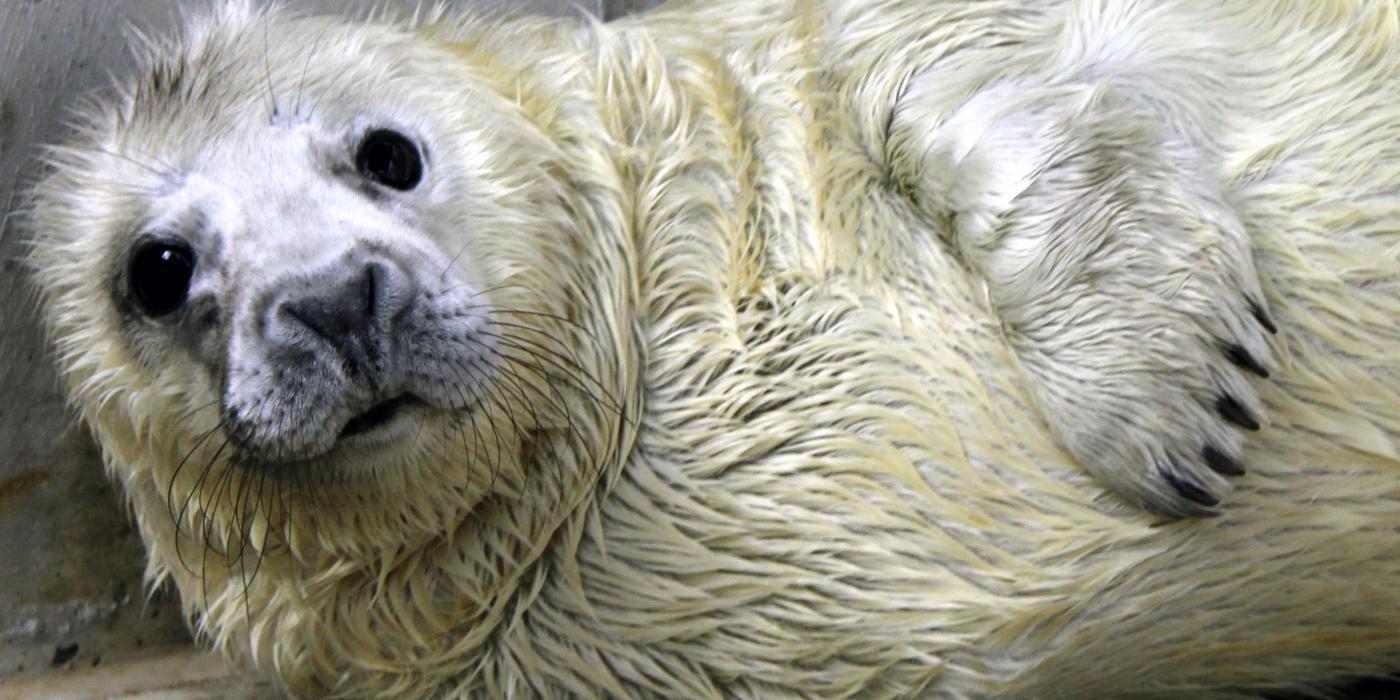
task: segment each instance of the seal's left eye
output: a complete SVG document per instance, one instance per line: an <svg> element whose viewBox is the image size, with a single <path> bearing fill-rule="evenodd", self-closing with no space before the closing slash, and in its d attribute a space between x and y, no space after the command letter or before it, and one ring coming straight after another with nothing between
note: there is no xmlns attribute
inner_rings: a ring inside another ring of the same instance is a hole
<svg viewBox="0 0 1400 700"><path fill-rule="evenodd" d="M423 168L420 152L413 142L401 133L387 129L380 129L369 132L358 146L355 158L356 166L361 175L393 189L404 191L414 188L421 180Z"/></svg>
<svg viewBox="0 0 1400 700"><path fill-rule="evenodd" d="M142 244L136 249L129 262L128 279L132 295L143 312L151 319L168 315L182 306L187 298L196 260L195 255L188 245L180 241L149 241Z"/></svg>

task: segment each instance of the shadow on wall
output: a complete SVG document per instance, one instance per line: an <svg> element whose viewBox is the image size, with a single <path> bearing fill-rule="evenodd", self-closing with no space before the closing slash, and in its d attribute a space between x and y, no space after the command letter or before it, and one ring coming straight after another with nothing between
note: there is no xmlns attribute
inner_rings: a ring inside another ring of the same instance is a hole
<svg viewBox="0 0 1400 700"><path fill-rule="evenodd" d="M97 89L129 66L127 31L134 27L155 35L169 34L178 24L179 4L164 0L117 0L99 3L28 2L0 2L0 146L0 298L7 302L0 306L0 533L0 638L0 687L17 687L24 677L53 669L89 668L150 648L189 644L176 601L159 591L150 596L141 583L145 554L126 513L103 475L99 455L86 432L65 409L34 312L34 298L23 274L23 246L13 214L26 186L41 172L39 145L63 140L65 116L76 98ZM609 18L657 4L650 0L458 0L453 4L498 10L538 12L566 16L589 11ZM352 13L377 5L417 6L419 0L283 0L284 4L309 11ZM199 9L208 5L204 0L184 3Z"/></svg>

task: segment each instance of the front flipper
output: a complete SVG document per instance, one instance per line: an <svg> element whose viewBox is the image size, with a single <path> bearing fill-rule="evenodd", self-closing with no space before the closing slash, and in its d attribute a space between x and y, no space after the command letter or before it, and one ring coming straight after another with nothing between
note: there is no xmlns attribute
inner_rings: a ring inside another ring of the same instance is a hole
<svg viewBox="0 0 1400 700"><path fill-rule="evenodd" d="M1244 467L1240 457L1243 433L1259 430L1267 420L1250 377L1267 378L1274 367L1264 333L1276 330L1267 315L1246 232L1222 194L1204 153L1149 107L1104 84L1033 86L1009 84L983 90L937 125L912 139L921 146L913 195L919 207L952 234L960 255L981 275L1044 414L1071 453L1118 492L1158 513L1180 516L1210 514Z"/></svg>

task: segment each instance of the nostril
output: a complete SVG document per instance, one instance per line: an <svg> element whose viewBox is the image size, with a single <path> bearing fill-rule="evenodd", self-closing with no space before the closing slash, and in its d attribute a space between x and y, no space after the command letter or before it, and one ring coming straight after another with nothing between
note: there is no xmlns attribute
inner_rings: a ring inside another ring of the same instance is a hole
<svg viewBox="0 0 1400 700"><path fill-rule="evenodd" d="M341 264L326 268L287 284L288 289L273 302L273 326L280 329L273 341L291 350L312 351L313 335L331 347L352 371L372 375L383 369L381 365L391 348L393 331L402 310L411 307L416 287L408 270L391 259L368 255L349 257Z"/></svg>
<svg viewBox="0 0 1400 700"><path fill-rule="evenodd" d="M336 343L363 330L367 325L368 318L359 313L358 304L354 302L348 304L342 299L319 297L305 297L283 303L280 310L287 317L324 339Z"/></svg>
<svg viewBox="0 0 1400 700"><path fill-rule="evenodd" d="M278 311L288 318L326 340L338 345L351 338L368 333L373 327L381 298L379 274L376 264L370 264L349 275L319 275L313 278L307 286L281 301Z"/></svg>
<svg viewBox="0 0 1400 700"><path fill-rule="evenodd" d="M382 273L377 264L371 263L366 265L363 277L363 286L365 290L365 297L364 316L369 319L375 319L378 302L378 276Z"/></svg>

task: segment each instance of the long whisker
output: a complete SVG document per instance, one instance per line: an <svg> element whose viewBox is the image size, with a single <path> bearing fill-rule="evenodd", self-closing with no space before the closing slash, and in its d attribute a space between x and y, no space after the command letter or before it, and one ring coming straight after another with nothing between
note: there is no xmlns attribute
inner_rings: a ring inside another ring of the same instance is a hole
<svg viewBox="0 0 1400 700"><path fill-rule="evenodd" d="M517 397L520 401L530 412L535 425L540 427L544 425L534 407L535 401L531 400L523 385L524 380L517 371L504 363L489 385L488 394L514 424L513 413L510 409L509 404L495 389L499 389L503 392L513 386ZM555 464L565 463L553 442L548 440L542 440L550 452ZM559 482L556 486L562 483L563 476L560 470L554 470L554 476ZM501 380L509 379L509 383ZM520 429L516 426L517 434Z"/></svg>
<svg viewBox="0 0 1400 700"><path fill-rule="evenodd" d="M174 488L181 472L195 452L212 436L220 430L221 425L217 425L205 432L185 454L172 474L167 486L165 498L169 515L176 526L177 545L180 529L180 523L176 518L176 513L174 507Z"/></svg>
<svg viewBox="0 0 1400 700"><path fill-rule="evenodd" d="M176 519L177 534L176 543L177 558L186 569L192 571L184 560L179 545L178 531L184 522L192 501L203 492L205 481L218 463L226 448L231 445L231 439L223 416L221 415L215 430L224 434L224 438L219 447L205 464L194 484L185 498ZM217 516L218 503L214 500L213 505L214 511L202 513L207 525ZM208 525L205 526L203 539L205 548L210 546ZM266 399L261 399L254 406L255 410L260 409ZM216 479L216 492L219 483ZM175 483L172 478L171 487ZM203 581L203 573L201 569L201 577ZM199 503L203 504L202 496Z"/></svg>
<svg viewBox="0 0 1400 700"><path fill-rule="evenodd" d="M83 144L79 143L50 149L58 153L65 150L77 153L88 151L121 160L144 170L151 174L163 179L169 177L176 169L172 166L155 158L150 158L166 170L164 171L124 154L92 144ZM157 188L153 187L137 187L128 182L123 182L125 186L131 187L139 192L155 192Z"/></svg>
<svg viewBox="0 0 1400 700"><path fill-rule="evenodd" d="M448 261L444 266L438 277L439 281L442 281L455 263L470 245L470 241L466 241L459 249ZM446 294L451 291L456 287L461 285L455 285L441 291Z"/></svg>
<svg viewBox="0 0 1400 700"><path fill-rule="evenodd" d="M252 632L252 618L250 606L249 594L252 581L256 580L266 553L267 538L270 531L270 523L265 522L263 529L263 535L261 543L254 544L251 537L252 529L261 514L266 521L267 516L261 513L261 506L264 486L268 470L259 470L258 483L255 489L253 508L252 513L246 516L240 513L237 517L240 521L247 517L249 521L249 531L245 535L247 543L239 549L246 551L245 547L251 547L256 550L256 558L251 576L244 575L242 580L243 588L243 604L246 623L250 636ZM241 573L245 571L243 564L243 556L240 554L240 569Z"/></svg>
<svg viewBox="0 0 1400 700"><path fill-rule="evenodd" d="M226 467L220 473L215 481L209 504L212 509L206 512L204 516L202 532L202 538L203 545L199 570L204 609L209 609L208 590L208 557L210 550L220 551L213 546L214 529L217 525L223 489L234 470ZM206 470L206 474L201 476L202 480L209 470Z"/></svg>
<svg viewBox="0 0 1400 700"><path fill-rule="evenodd" d="M492 338L496 341L530 355L534 360L547 362L578 390L592 395L594 391L600 392L614 410L621 412L622 408L619 402L601 381L585 370L577 359L566 357L559 352L540 343L519 337L493 333L489 331L477 331L483 335ZM574 377L573 372L589 381L587 385Z"/></svg>
<svg viewBox="0 0 1400 700"><path fill-rule="evenodd" d="M493 397L492 386L488 383L483 383L480 388L489 401L494 401L499 407L501 412L510 423L516 435L525 435L516 419L508 404ZM487 490L493 489L499 473L499 467L504 451L501 441L499 431L495 426L495 421L487 421L488 426L492 429L493 439L496 445L497 458L491 462L496 466L492 472L492 477ZM469 418L475 412L468 412Z"/></svg>
<svg viewBox="0 0 1400 700"><path fill-rule="evenodd" d="M202 490L204 481L212 470L214 465L227 447L230 441L226 436L220 445L202 469L200 475L184 500L175 521L181 525L185 522L187 513L193 499ZM176 541L176 548L177 560L191 573L196 572L185 561L179 545L179 537ZM203 513L200 517L207 518L212 517L207 513Z"/></svg>
<svg viewBox="0 0 1400 700"><path fill-rule="evenodd" d="M181 472L188 461L211 436L225 428L224 418L221 414L214 427L202 435L190 449L184 455L171 476L166 489L166 499L167 507L175 527L176 546L178 554L180 532L184 509L188 504L188 497L178 519L173 509L174 499L174 488ZM205 410L220 403L220 399L216 398L208 402L189 410L181 416L177 425L193 419L196 415ZM241 386L244 378L237 386ZM206 465L206 470L212 465ZM190 497L196 492L192 491ZM228 444L225 440L224 447Z"/></svg>
<svg viewBox="0 0 1400 700"><path fill-rule="evenodd" d="M301 112L302 101L311 60L318 53L321 42L332 25L328 24L324 25L316 37L308 51L298 83L293 111L295 116L309 120L314 112L309 112L303 116Z"/></svg>
<svg viewBox="0 0 1400 700"><path fill-rule="evenodd" d="M262 21L265 76L270 104L269 124L273 124L280 114L280 110L277 100L272 78L269 35L270 22L267 17L262 17Z"/></svg>
<svg viewBox="0 0 1400 700"><path fill-rule="evenodd" d="M481 453L485 454L485 440L481 435L481 431L476 422L476 411L468 409L465 413L466 420L470 422L470 433L477 441L481 448ZM462 433L464 425L459 419L456 423L456 427L463 440L463 448L471 455L471 445L466 433ZM474 472L477 460L472 458L467 468L468 472L467 479L468 483L474 483Z"/></svg>

